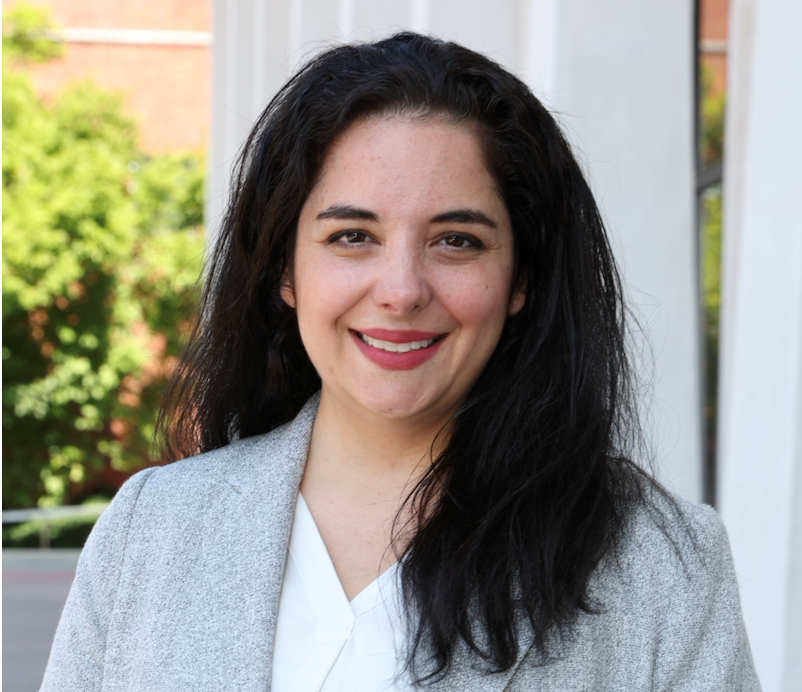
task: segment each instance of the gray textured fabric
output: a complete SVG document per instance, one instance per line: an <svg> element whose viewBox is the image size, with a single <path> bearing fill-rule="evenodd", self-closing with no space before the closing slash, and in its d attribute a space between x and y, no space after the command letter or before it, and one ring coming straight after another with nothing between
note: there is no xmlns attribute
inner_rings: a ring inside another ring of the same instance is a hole
<svg viewBox="0 0 802 692"><path fill-rule="evenodd" d="M269 434L236 442L230 446L167 466L144 470L126 483L94 529L81 556L76 577L58 629L42 688L46 692L106 692L265 691L270 689L273 642L283 574L295 504L317 406L317 399L310 401L295 421ZM619 555L599 567L592 583L593 596L602 604L602 613L580 616L571 634L554 647L551 661L540 661L534 648L523 651L516 666L502 675L486 673L476 657L459 648L449 675L430 688L438 692L474 690L554 691L713 690L732 692L759 690L743 625L727 535L713 509L680 502L695 536L697 550L676 521L667 528L683 559L645 509L634 515Z"/></svg>

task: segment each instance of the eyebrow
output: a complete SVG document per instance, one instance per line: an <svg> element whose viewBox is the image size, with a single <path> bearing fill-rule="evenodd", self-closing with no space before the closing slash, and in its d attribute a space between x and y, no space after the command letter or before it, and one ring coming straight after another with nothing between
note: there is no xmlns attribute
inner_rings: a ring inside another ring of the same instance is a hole
<svg viewBox="0 0 802 692"><path fill-rule="evenodd" d="M497 225L492 219L480 211L472 209L457 209L440 214L430 219L430 223L449 223L472 224L478 224L487 226L496 230Z"/></svg>
<svg viewBox="0 0 802 692"><path fill-rule="evenodd" d="M497 225L493 220L480 211L467 208L447 211L431 218L429 223L444 223L477 224L483 225L496 229ZM337 204L329 207L316 215L316 220L328 219L378 221L378 215L371 211L350 205L343 205Z"/></svg>
<svg viewBox="0 0 802 692"><path fill-rule="evenodd" d="M349 205L333 205L318 213L316 217L317 220L327 219L352 220L378 221L378 217L374 212Z"/></svg>

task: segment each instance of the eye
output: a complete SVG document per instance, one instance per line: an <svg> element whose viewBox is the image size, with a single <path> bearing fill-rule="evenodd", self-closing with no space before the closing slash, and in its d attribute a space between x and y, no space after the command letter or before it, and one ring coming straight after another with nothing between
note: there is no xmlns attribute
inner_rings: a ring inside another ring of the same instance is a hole
<svg viewBox="0 0 802 692"><path fill-rule="evenodd" d="M346 245L360 244L369 241L370 237L363 231L351 230L336 233L329 237L328 242Z"/></svg>
<svg viewBox="0 0 802 692"><path fill-rule="evenodd" d="M445 245L451 248L462 249L462 248L475 249L479 249L483 247L483 243L478 239L471 235L456 233L450 233L442 237L441 240Z"/></svg>

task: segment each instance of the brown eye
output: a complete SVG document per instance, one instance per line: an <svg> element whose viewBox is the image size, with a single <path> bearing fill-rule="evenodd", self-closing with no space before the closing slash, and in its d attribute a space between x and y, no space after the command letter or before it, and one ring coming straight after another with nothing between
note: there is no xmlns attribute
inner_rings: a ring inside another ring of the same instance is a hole
<svg viewBox="0 0 802 692"><path fill-rule="evenodd" d="M453 248L481 248L483 244L479 240L470 236L459 234L451 234L443 237L443 240L446 245Z"/></svg>
<svg viewBox="0 0 802 692"><path fill-rule="evenodd" d="M368 241L369 239L368 235L364 232L360 231L344 231L335 234L329 238L329 243L352 244L360 244Z"/></svg>

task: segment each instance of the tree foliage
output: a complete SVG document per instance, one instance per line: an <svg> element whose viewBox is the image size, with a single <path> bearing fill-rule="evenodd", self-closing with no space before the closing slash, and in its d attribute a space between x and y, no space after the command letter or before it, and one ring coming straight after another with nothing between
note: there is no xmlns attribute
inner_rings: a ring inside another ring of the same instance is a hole
<svg viewBox="0 0 802 692"><path fill-rule="evenodd" d="M705 357L705 394L706 446L708 458L716 459L719 347L719 331L721 292L722 208L722 185L718 183L704 190L701 197L700 257L701 261L701 288L704 323ZM724 154L724 142L726 102L726 93L715 93L711 73L703 63L700 83L702 88L700 108L700 136L699 147L701 163L706 166L721 164Z"/></svg>
<svg viewBox="0 0 802 692"><path fill-rule="evenodd" d="M149 158L138 151L136 124L123 114L121 99L86 82L73 85L51 101L42 100L33 90L26 71L29 63L58 55L58 45L47 38L48 21L43 11L20 4L3 16L3 264L3 393L3 506L7 508L75 502L103 491L111 470L125 473L159 461L152 444L160 387L179 348L195 304L203 250L202 218L204 166L198 155L172 155Z"/></svg>
<svg viewBox="0 0 802 692"><path fill-rule="evenodd" d="M721 161L723 157L724 147L724 121L726 105L726 96L724 92L716 93L713 87L713 77L709 68L704 63L701 67L701 105L700 151L702 162L708 164Z"/></svg>
<svg viewBox="0 0 802 692"><path fill-rule="evenodd" d="M722 207L722 186L718 184L706 189L702 196L702 258L702 292L708 334L712 346L717 345L720 303ZM715 93L712 84L712 75L703 65L702 82L700 147L702 162L707 165L716 163L721 164L724 152L724 123L726 104L726 93Z"/></svg>

